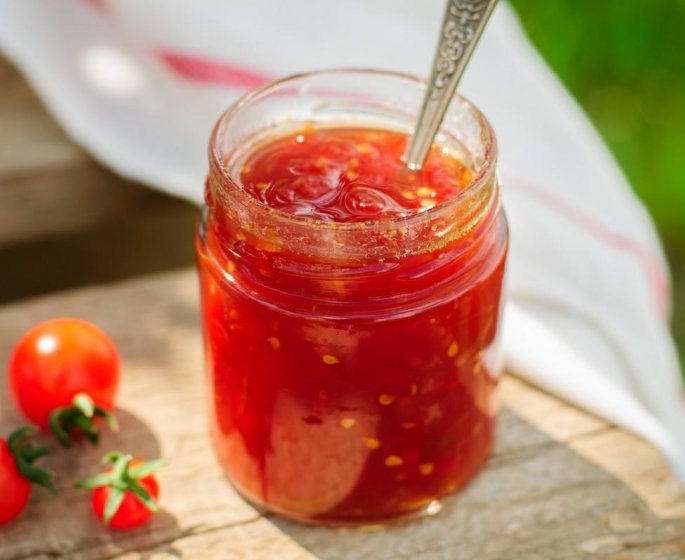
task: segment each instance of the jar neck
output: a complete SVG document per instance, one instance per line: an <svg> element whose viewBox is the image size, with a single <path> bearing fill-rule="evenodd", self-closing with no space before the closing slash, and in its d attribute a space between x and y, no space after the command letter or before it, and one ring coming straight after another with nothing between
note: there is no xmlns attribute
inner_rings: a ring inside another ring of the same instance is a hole
<svg viewBox="0 0 685 560"><path fill-rule="evenodd" d="M368 310L382 308L397 314L400 307L415 311L417 307L438 304L441 299L453 298L463 284L464 289L505 247L504 219L501 212L499 184L494 175L479 188L450 209L450 213L422 214L419 219L396 224L372 225L363 223L355 227L317 229L322 224L330 226L329 222L303 221L274 222L271 215L252 201L233 200L225 193L221 193L221 204L217 204L216 178L208 178L209 205L205 208L200 232L211 268L217 271L221 281L234 282L234 287L261 299L300 314L315 310L319 315L327 308L334 317L342 313L350 317L356 308L362 315Z"/></svg>
<svg viewBox="0 0 685 560"><path fill-rule="evenodd" d="M499 190L495 170L496 160L493 152L486 165L477 166L466 161L472 168L474 179L462 192L428 210L401 217L388 217L362 222L330 222L310 217L293 215L267 205L244 190L239 181L242 159L240 153L228 153L223 161L212 160L206 187L206 201L212 212L217 226L229 243L245 237L255 249L278 254L291 260L336 266L352 263L371 263L389 261L408 256L434 252L453 243L476 229L499 204ZM256 146L254 139L246 139L245 146Z"/></svg>
<svg viewBox="0 0 685 560"><path fill-rule="evenodd" d="M487 259L487 250L504 226L499 207L499 188L495 171L497 151L495 136L485 117L465 99L455 95L443 122L436 142L453 152L472 173L471 183L455 196L427 210L402 217L387 217L372 221L348 223L322 221L286 213L257 199L240 186L240 167L246 156L262 143L308 125L323 128L349 127L409 132L419 113L425 85L411 76L371 70L334 70L294 76L250 93L226 111L212 133L209 150L210 169L206 189L207 208L204 241L214 267L238 288L260 294L263 301L286 301L296 307L302 299L310 305L396 305L437 294L441 286L457 283Z"/></svg>

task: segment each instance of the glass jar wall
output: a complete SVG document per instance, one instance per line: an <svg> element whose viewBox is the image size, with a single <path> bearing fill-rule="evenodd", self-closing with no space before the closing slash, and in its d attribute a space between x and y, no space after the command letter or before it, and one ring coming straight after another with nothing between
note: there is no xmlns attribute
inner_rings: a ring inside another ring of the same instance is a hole
<svg viewBox="0 0 685 560"><path fill-rule="evenodd" d="M507 233L496 174L496 142L491 128L481 113L461 97L454 99L436 142L438 151L465 168L468 180L462 189L411 212L386 213L345 222L289 212L261 198L243 184L257 153L281 138L324 138L316 131L345 130L348 137L382 131L405 135L415 120L422 97L422 83L408 76L374 71L330 71L292 77L251 93L230 108L219 121L210 139L210 169L197 243L212 439L219 458L236 489L255 505L304 521L334 524L378 523L417 514L465 484L482 466L491 450L496 412L496 388L501 366L498 338Z"/></svg>

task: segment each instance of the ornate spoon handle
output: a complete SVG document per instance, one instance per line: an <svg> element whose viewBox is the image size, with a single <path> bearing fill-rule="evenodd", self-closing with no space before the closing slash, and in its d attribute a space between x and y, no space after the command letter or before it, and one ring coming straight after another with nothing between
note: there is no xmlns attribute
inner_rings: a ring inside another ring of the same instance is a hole
<svg viewBox="0 0 685 560"><path fill-rule="evenodd" d="M486 24L498 0L448 0L447 7L443 22L440 38L434 59L432 73L424 99L422 109L408 148L404 157L405 164L409 169L418 170L423 164L461 77Z"/></svg>

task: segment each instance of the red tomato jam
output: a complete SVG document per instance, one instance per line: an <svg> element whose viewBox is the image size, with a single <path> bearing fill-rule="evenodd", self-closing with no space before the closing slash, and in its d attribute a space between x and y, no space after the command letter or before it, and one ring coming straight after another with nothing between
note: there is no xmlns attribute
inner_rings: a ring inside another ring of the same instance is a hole
<svg viewBox="0 0 685 560"><path fill-rule="evenodd" d="M228 190L210 175L207 188L207 207L198 237L198 258L202 291L207 367L211 387L212 435L219 458L238 490L254 503L290 517L322 523L372 523L414 514L460 487L482 466L492 447L499 361L497 338L506 247L506 229L494 174L478 193L470 194L474 167L449 149L435 144L422 171L408 172L400 161L408 140L402 133L374 128L307 128L254 145L234 164L236 178Z"/></svg>
<svg viewBox="0 0 685 560"><path fill-rule="evenodd" d="M245 190L263 203L293 215L306 216L321 220L339 222L363 222L370 219L389 218L403 218L429 209L459 194L471 182L472 174L459 160L442 153L438 147L433 147L421 171L417 172L407 170L401 158L406 148L407 136L390 130L334 129L305 130L297 134L274 140L251 154L241 169L241 182Z"/></svg>

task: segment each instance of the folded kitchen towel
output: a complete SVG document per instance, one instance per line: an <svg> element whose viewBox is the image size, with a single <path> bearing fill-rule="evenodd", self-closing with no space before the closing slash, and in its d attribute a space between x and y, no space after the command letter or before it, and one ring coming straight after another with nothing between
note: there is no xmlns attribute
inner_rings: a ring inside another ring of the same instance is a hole
<svg viewBox="0 0 685 560"><path fill-rule="evenodd" d="M506 367L530 381L652 441L666 456L678 477L685 482L685 409L676 354L667 327L670 293L666 263L652 224L587 119L528 44L512 11L505 5L498 6L459 90L487 114L498 134L505 206L512 232L504 338ZM327 67L378 67L426 75L445 4L441 1L401 0L291 1L196 0L190 3L161 0L0 0L0 48L22 69L58 121L77 142L118 173L199 203L206 169L206 146L210 128L224 108L248 89L287 74Z"/></svg>

